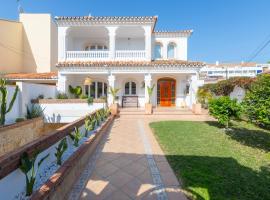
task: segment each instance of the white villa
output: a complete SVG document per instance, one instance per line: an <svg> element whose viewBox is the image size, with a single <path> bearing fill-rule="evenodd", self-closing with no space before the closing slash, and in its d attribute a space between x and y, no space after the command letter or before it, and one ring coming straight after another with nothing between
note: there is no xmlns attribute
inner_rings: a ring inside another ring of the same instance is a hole
<svg viewBox="0 0 270 200"><path fill-rule="evenodd" d="M192 62L187 60L188 38L192 35L193 30L175 31L156 31L155 26L157 22L157 16L127 17L104 17L89 16L85 17L54 17L58 28L58 81L57 85L59 92L68 93L68 89L69 85L82 87L84 94L96 98L108 96L108 103L112 104L112 98L108 92L109 87L120 88L118 102L122 107L134 106L143 107L149 99L146 87L155 85L155 91L151 99L153 106L162 106L191 107L196 100L196 92L199 84L198 75L199 70L205 65L200 62Z"/></svg>

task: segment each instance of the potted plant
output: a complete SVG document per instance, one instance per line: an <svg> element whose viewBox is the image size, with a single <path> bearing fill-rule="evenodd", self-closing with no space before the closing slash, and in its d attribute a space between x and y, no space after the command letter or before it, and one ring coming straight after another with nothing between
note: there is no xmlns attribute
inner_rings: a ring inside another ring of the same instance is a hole
<svg viewBox="0 0 270 200"><path fill-rule="evenodd" d="M148 98L148 103L145 104L145 113L148 114L152 114L153 110L153 105L152 107L151 99L154 89L155 85L152 85L152 87L147 86L147 90L149 99Z"/></svg>
<svg viewBox="0 0 270 200"><path fill-rule="evenodd" d="M117 96L117 92L118 93L120 89L118 88L114 88L110 87L109 89L109 93L112 95L113 101L112 105L110 105L110 110L112 115L117 115L118 113L118 105L115 101Z"/></svg>

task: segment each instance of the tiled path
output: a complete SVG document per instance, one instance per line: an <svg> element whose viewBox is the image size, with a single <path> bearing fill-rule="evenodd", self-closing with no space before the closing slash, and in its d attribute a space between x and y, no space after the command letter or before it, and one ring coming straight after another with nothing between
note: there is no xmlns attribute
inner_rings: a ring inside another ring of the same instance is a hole
<svg viewBox="0 0 270 200"><path fill-rule="evenodd" d="M98 199L122 200L137 199L161 199L186 200L186 198L180 190L180 186L174 174L148 125L149 121L154 121L158 119L141 116L122 116L116 119L111 129L104 138L102 143L98 149L94 158L90 161L88 166L71 193L70 199L89 199L93 200Z"/></svg>

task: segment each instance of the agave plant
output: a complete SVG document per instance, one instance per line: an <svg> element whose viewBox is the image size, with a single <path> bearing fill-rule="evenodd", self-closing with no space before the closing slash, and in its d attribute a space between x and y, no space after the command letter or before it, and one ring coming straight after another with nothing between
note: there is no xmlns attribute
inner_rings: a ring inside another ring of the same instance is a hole
<svg viewBox="0 0 270 200"><path fill-rule="evenodd" d="M43 115L43 112L45 108L43 110L39 105L31 104L31 107L26 106L27 112L25 117L28 119L31 119L39 117Z"/></svg>
<svg viewBox="0 0 270 200"><path fill-rule="evenodd" d="M6 81L4 79L0 79L0 97L1 97L0 101L1 105L0 116L0 125L4 125L5 123L5 118L7 113L10 112L13 106L16 99L17 95L19 89L17 85L13 94L12 98L8 106L7 105L7 100L8 92L6 84Z"/></svg>
<svg viewBox="0 0 270 200"><path fill-rule="evenodd" d="M63 138L57 147L56 146L56 151L55 156L57 160L57 165L60 165L58 166L62 165L62 156L67 149L68 147L66 138L64 138L64 140Z"/></svg>
<svg viewBox="0 0 270 200"><path fill-rule="evenodd" d="M147 86L147 90L149 98L148 101L149 105L151 103L151 99L154 89L155 85L152 85L152 87Z"/></svg>
<svg viewBox="0 0 270 200"><path fill-rule="evenodd" d="M40 152L36 152L31 159L25 151L21 157L21 163L19 167L21 171L25 174L26 180L26 196L30 196L32 194L35 181L36 181L36 175L39 168L46 158L48 158L49 154L48 154L39 160L37 167L37 169L35 169L35 162L39 153Z"/></svg>
<svg viewBox="0 0 270 200"><path fill-rule="evenodd" d="M85 137L88 137L88 132L94 130L95 124L94 122L93 124L93 119L89 117L87 117L85 121Z"/></svg>
<svg viewBox="0 0 270 200"><path fill-rule="evenodd" d="M77 147L79 146L79 142L82 137L82 136L77 127L75 127L74 130L74 134L70 133L69 135L73 142L73 144L76 148Z"/></svg>

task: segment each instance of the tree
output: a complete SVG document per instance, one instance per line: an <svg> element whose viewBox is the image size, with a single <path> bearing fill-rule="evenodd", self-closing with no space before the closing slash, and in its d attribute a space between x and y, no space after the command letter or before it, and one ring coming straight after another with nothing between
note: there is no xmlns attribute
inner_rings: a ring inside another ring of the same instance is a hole
<svg viewBox="0 0 270 200"><path fill-rule="evenodd" d="M255 123L260 126L262 126L266 128L270 128L270 74L263 74L259 76L258 76L256 80L252 85L250 90L247 93L244 99L243 103L245 111L246 114L250 121L254 122Z"/></svg>
<svg viewBox="0 0 270 200"><path fill-rule="evenodd" d="M9 104L9 106L7 106L7 102L8 92L6 84L6 81L4 79L0 79L0 101L1 105L0 118L0 125L4 125L5 124L6 114L11 111L12 108L16 99L18 91L18 86L16 86L15 91L13 94L12 98Z"/></svg>
<svg viewBox="0 0 270 200"><path fill-rule="evenodd" d="M239 118L242 110L241 106L237 101L236 99L232 100L227 96L223 96L218 98L212 99L209 102L209 111L210 115L211 115L217 119L219 123L223 125L227 128L229 127L229 123L232 117L233 118Z"/></svg>

